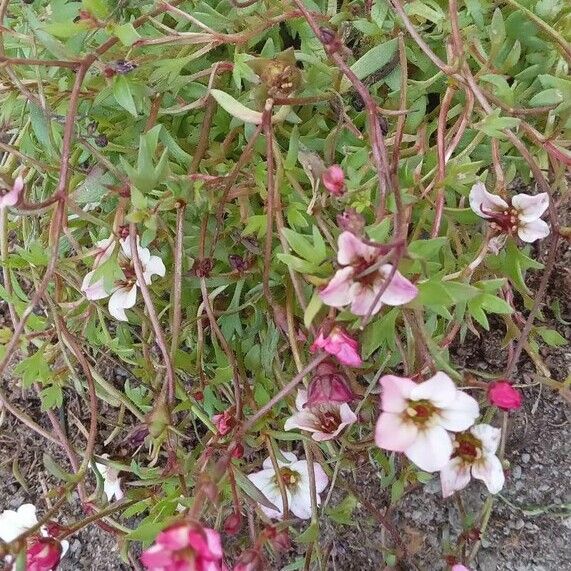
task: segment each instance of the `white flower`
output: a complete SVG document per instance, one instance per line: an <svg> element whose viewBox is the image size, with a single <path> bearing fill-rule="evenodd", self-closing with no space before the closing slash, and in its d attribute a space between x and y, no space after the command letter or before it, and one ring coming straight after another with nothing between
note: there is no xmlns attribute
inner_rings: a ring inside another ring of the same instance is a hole
<svg viewBox="0 0 571 571"><path fill-rule="evenodd" d="M479 414L479 406L475 399L458 389L450 378L444 372L439 372L424 382L417 384L410 379L389 375L384 376L379 380L383 390L381 398L382 410L375 429L375 442L381 448L393 451L402 452L421 469L430 472L441 470L449 461L453 450L451 437L447 431L463 431L471 426Z"/></svg>
<svg viewBox="0 0 571 571"><path fill-rule="evenodd" d="M17 510L4 510L0 515L0 539L6 543L11 542L36 525L38 521L36 513L37 509L33 504L22 504ZM65 555L69 548L69 542L65 540L61 540L61 558ZM50 535L46 526L42 526L39 530L42 537L49 537ZM9 564L11 557L7 555L6 560Z"/></svg>
<svg viewBox="0 0 571 571"><path fill-rule="evenodd" d="M501 430L485 423L472 426L469 431L456 434L453 445L454 451L451 460L440 472L442 491L443 497L447 497L467 486L472 475L475 479L482 480L492 494L498 493L504 485L505 477L501 462L496 455L496 451L500 442Z"/></svg>
<svg viewBox="0 0 571 571"><path fill-rule="evenodd" d="M298 411L286 420L284 427L286 431L297 428L313 433L312 438L317 441L324 441L336 438L345 427L356 422L358 418L347 403L325 403L309 407L305 407L307 400L307 390L299 389L296 399L296 407Z"/></svg>
<svg viewBox="0 0 571 571"><path fill-rule="evenodd" d="M28 530L37 524L38 520L36 514L36 507L32 504L22 504L16 511L12 510L5 510L0 515L0 537L4 542L9 543Z"/></svg>
<svg viewBox="0 0 571 571"><path fill-rule="evenodd" d="M128 320L125 310L133 307L136 302L138 281L136 275L131 253L130 238L126 238L119 241L121 249L118 258L118 262L124 275L124 279L117 281L113 286L110 292L106 290L103 278L92 283L95 271L112 255L115 245L114 238L110 237L97 243L99 251L94 262L94 270L85 275L81 288L88 299L93 300L103 299L109 296L108 308L111 315L122 322ZM153 274L164 277L166 270L163 262L160 257L151 255L149 249L141 247L139 243L139 237L137 237L137 251L143 270L144 280L147 285L151 283Z"/></svg>
<svg viewBox="0 0 571 571"><path fill-rule="evenodd" d="M511 198L511 205L499 196L488 192L483 183L477 182L471 189L469 197L471 209L479 216L490 220L490 227L503 237L501 238L493 238L492 246L496 251L503 243L505 236L516 233L523 242L533 242L549 235L550 231L547 223L540 218L549 206L549 197L547 193L541 193L537 195L517 194Z"/></svg>
<svg viewBox="0 0 571 571"><path fill-rule="evenodd" d="M280 477L286 489L289 510L300 519L309 519L311 515L311 497L308 464L306 460L297 460L296 454L289 452L281 452L287 462L278 461L280 469L278 474L274 471L270 457L265 460L261 471L248 475L249 479L264 495L271 503L278 507L277 511L262 505L260 506L263 512L270 518L283 519L283 504L278 481ZM318 506L321 501L319 494L326 488L329 482L327 475L319 464L314 463L314 469L317 499Z"/></svg>
<svg viewBox="0 0 571 571"><path fill-rule="evenodd" d="M107 500L110 501L114 498L119 501L124 497L124 493L121 487L121 478L117 477L120 471L110 466L103 464L95 463L95 467L102 477L104 482L104 491L107 497ZM107 454L101 457L108 458Z"/></svg>

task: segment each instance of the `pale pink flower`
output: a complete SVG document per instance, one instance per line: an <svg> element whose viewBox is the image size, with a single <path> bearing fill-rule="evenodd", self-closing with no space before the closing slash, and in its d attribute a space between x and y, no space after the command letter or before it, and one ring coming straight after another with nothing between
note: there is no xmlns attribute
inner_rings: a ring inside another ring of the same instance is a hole
<svg viewBox="0 0 571 571"><path fill-rule="evenodd" d="M344 375L340 372L336 366L328 362L323 362L318 365L315 374L309 384L307 391L307 402L305 407L312 406L320 404L335 403L339 404L351 402L355 397Z"/></svg>
<svg viewBox="0 0 571 571"><path fill-rule="evenodd" d="M28 547L26 553L26 571L51 571L57 568L62 556L62 544L57 540L51 537L35 537Z"/></svg>
<svg viewBox="0 0 571 571"><path fill-rule="evenodd" d="M491 240L491 248L495 251L501 246L507 235L517 234L523 242L532 242L544 238L550 234L549 225L540 218L549 206L549 197L547 193L541 193L534 196L525 194L518 194L512 197L510 204L500 196L489 193L482 182L478 182L471 188L469 199L471 208L478 216L490 220L490 227L499 235Z"/></svg>
<svg viewBox="0 0 571 571"><path fill-rule="evenodd" d="M442 468L440 474L443 497L448 497L467 486L470 480L471 476L484 482L490 493L495 494L502 489L505 479L503 468L500 459L495 455L500 441L501 430L485 423L472 426L468 431L455 434L454 437L452 458L447 465Z"/></svg>
<svg viewBox="0 0 571 571"><path fill-rule="evenodd" d="M203 527L198 524L189 522L180 522L162 531L157 537L153 546L143 552L141 560L148 571L225 571L226 567L222 561L223 555L222 547L219 533L212 529Z"/></svg>
<svg viewBox="0 0 571 571"><path fill-rule="evenodd" d="M310 432L314 440L319 442L333 439L337 437L345 427L357 422L357 417L346 402L341 404L335 403L321 404L309 407L306 407L308 396L307 390L303 389L299 389L296 399L296 404L297 412L287 419L284 426L284 430L288 431L296 428Z"/></svg>
<svg viewBox="0 0 571 571"><path fill-rule="evenodd" d="M453 450L451 438L447 431L457 432L465 430L471 426L479 414L479 406L475 399L458 389L450 378L444 372L438 372L431 378L417 385L410 379L389 375L383 376L380 381L383 390L381 397L382 412L377 422L375 433L375 442L381 448L393 451L402 452L421 469L430 472L441 470L449 461Z"/></svg>
<svg viewBox="0 0 571 571"><path fill-rule="evenodd" d="M319 294L323 302L330 306L339 308L349 305L352 313L356 315L367 315L393 269L391 264L384 264L377 268L371 269L379 259L380 249L365 243L350 232L345 231L339 236L337 261L341 267L335 274L328 284ZM418 291L416 287L399 272L395 271L390 282L372 309L372 314L376 314L384 304L396 306L406 304L416 297Z"/></svg>
<svg viewBox="0 0 571 571"><path fill-rule="evenodd" d="M302 519L311 519L311 497L308 464L306 460L298 460L295 454L291 452L282 452L285 462L278 459L279 473L275 472L270 457L265 460L261 471L247 475L250 480L277 509L275 510L260 504L262 510L269 518L283 519L283 504L278 481L280 477L285 487L289 509L294 515ZM329 480L325 472L321 466L314 462L314 471L318 506L321 501L319 494L327 487Z"/></svg>
<svg viewBox="0 0 571 571"><path fill-rule="evenodd" d="M456 564L452 566L451 571L469 571L471 570L461 564Z"/></svg>
<svg viewBox="0 0 571 571"><path fill-rule="evenodd" d="M118 477L120 471L113 467L105 464L95 463L95 467L103 479L104 483L104 492L108 501L112 501L113 499L120 500L125 496L121 484L121 478ZM108 458L108 455L104 454L102 458Z"/></svg>
<svg viewBox="0 0 571 571"><path fill-rule="evenodd" d="M93 282L93 277L97 268L101 266L112 254L115 246L115 240L111 237L97 243L99 250L94 263L94 270L85 275L81 288L88 299L93 300L103 299L109 296L108 308L111 315L122 322L128 320L125 310L133 307L136 302L138 282L135 271L131 251L130 238L126 238L119 241L121 249L118 256L118 263L124 275L123 279L116 282L108 292L105 286L103 278ZM160 257L151 255L149 249L141 247L139 243L139 237L137 237L137 251L143 270L144 280L147 285L151 284L153 274L164 277L166 270L163 262Z"/></svg>
<svg viewBox="0 0 571 571"><path fill-rule="evenodd" d="M517 409L521 407L522 403L522 395L517 389L513 387L509 381L505 380L500 380L490 383L488 390L488 399L491 404L505 411Z"/></svg>
<svg viewBox="0 0 571 571"><path fill-rule="evenodd" d="M20 200L20 196L24 187L24 180L22 176L18 175L11 189L6 189L0 188L0 210L4 209L3 208L15 206Z"/></svg>
<svg viewBox="0 0 571 571"><path fill-rule="evenodd" d="M324 186L329 192L331 194L335 196L341 196L345 191L345 179L343 169L339 165L335 164L324 170L322 174L322 181Z"/></svg>
<svg viewBox="0 0 571 571"><path fill-rule="evenodd" d="M359 352L359 345L358 341L348 335L344 329L338 326L334 326L326 335L323 329L320 330L318 336L310 347L310 351L314 352L321 349L334 356L343 364L354 367L361 367L362 361Z"/></svg>

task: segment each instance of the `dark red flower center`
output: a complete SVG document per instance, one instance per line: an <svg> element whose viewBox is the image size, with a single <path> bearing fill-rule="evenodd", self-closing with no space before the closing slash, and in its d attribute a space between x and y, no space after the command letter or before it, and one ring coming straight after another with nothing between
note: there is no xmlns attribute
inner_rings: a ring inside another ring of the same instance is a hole
<svg viewBox="0 0 571 571"><path fill-rule="evenodd" d="M438 414L439 410L433 403L427 400L416 400L418 401L409 400L405 413L408 419L418 426L423 426L430 422L435 415Z"/></svg>
<svg viewBox="0 0 571 571"><path fill-rule="evenodd" d="M336 411L330 410L323 410L318 413L319 425L322 432L328 433L332 433L336 431L339 426L341 422L340 415Z"/></svg>
<svg viewBox="0 0 571 571"><path fill-rule="evenodd" d="M459 457L469 464L473 463L482 456L482 445L481 441L469 432L465 432L456 435L454 445L454 450L453 457Z"/></svg>
<svg viewBox="0 0 571 571"><path fill-rule="evenodd" d="M489 217L491 229L492 228L499 231L500 233L511 234L517 231L519 222L517 209L512 208L508 208L502 211L489 211L481 207L482 212Z"/></svg>
<svg viewBox="0 0 571 571"><path fill-rule="evenodd" d="M299 475L298 473L293 471L286 467L280 469L279 476L286 487L293 487L298 483Z"/></svg>

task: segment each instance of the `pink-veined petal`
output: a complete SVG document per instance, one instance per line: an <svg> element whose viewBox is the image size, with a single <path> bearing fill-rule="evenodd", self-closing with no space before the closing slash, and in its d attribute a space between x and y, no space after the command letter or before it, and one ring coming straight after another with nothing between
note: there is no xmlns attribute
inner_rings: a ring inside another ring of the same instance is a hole
<svg viewBox="0 0 571 571"><path fill-rule="evenodd" d="M483 218L489 218L489 215L484 212L501 212L509 208L509 205L500 196L489 193L482 182L478 182L473 185L470 191L469 198L470 206L477 215Z"/></svg>
<svg viewBox="0 0 571 571"><path fill-rule="evenodd" d="M295 402L297 410L299 411L303 410L306 403L307 403L308 397L308 393L306 389L299 389L296 396L296 400Z"/></svg>
<svg viewBox="0 0 571 571"><path fill-rule="evenodd" d="M0 209L13 206L17 204L24 186L24 179L20 174L15 180L11 189L7 193L0 197Z"/></svg>
<svg viewBox="0 0 571 571"><path fill-rule="evenodd" d="M411 422L404 421L399 414L383 412L378 418L375 429L375 443L380 448L392 451L403 452L411 446L419 435L418 428Z"/></svg>
<svg viewBox="0 0 571 571"><path fill-rule="evenodd" d="M382 408L383 412L398 413L402 412L408 407L408 400L412 391L417 385L411 379L390 375L384 375L379 381L382 388L381 398Z"/></svg>
<svg viewBox="0 0 571 571"><path fill-rule="evenodd" d="M465 430L471 426L479 415L479 405L475 399L463 391L457 390L453 401L441 409L440 414L440 424L448 430L455 432Z"/></svg>
<svg viewBox="0 0 571 571"><path fill-rule="evenodd" d="M108 303L108 308L111 315L117 319L123 321L128 321L125 310L133 307L136 303L137 287L134 283L131 288L118 288L111 296Z"/></svg>
<svg viewBox="0 0 571 571"><path fill-rule="evenodd" d="M435 426L428 429L419 431L417 436L413 443L404 451L405 455L418 467L428 472L440 471L449 461L453 450L451 438L444 428L440 426Z"/></svg>
<svg viewBox="0 0 571 571"><path fill-rule="evenodd" d="M352 297L351 312L355 315L363 316L368 314L373 304L376 304L370 314L373 315L379 312L383 304L382 299L380 299L375 303L375 300L379 291L382 280L378 280L374 287L369 287L356 283L352 291Z"/></svg>
<svg viewBox="0 0 571 571"><path fill-rule="evenodd" d="M96 281L92 283L92 279L95 271L91 271L86 274L83 280L82 284L81 289L87 299L94 301L108 297L109 295L104 287L104 281L101 279Z"/></svg>
<svg viewBox="0 0 571 571"><path fill-rule="evenodd" d="M445 499L457 491L465 488L468 484L471 477L470 470L470 466L464 463L461 458L454 458L441 469L440 474L442 494Z"/></svg>
<svg viewBox="0 0 571 571"><path fill-rule="evenodd" d="M457 388L449 376L442 372L437 372L434 376L415 386L410 393L411 400L430 400L437 408L445 408L456 399Z"/></svg>
<svg viewBox="0 0 571 571"><path fill-rule="evenodd" d="M521 240L525 242L531 243L537 240L547 237L550 233L549 225L543 220L539 219L533 221L520 223L518 227L518 235Z"/></svg>
<svg viewBox="0 0 571 571"><path fill-rule="evenodd" d="M316 415L308 410L303 410L295 413L286 420L284 426L284 430L287 431L294 429L299 429L311 432L315 432L320 431L320 429Z"/></svg>
<svg viewBox="0 0 571 571"><path fill-rule="evenodd" d="M490 493L495 494L501 490L505 481L505 476L501 462L495 454L484 454L482 458L472 466L472 474L474 478L481 480L484 482Z"/></svg>
<svg viewBox="0 0 571 571"><path fill-rule="evenodd" d="M397 270L391 280L389 284L381 296L381 301L387 305L396 306L408 303L414 299L418 293L418 288L406 278ZM385 264L380 268L380 272L383 276L387 280L392 270L392 264Z"/></svg>
<svg viewBox="0 0 571 571"><path fill-rule="evenodd" d="M338 252L337 259L339 264L344 266L352 264L362 258L370 262L378 257L379 250L377 248L367 245L352 233L347 231L341 233L338 239Z"/></svg>
<svg viewBox="0 0 571 571"><path fill-rule="evenodd" d="M338 270L325 288L318 293L322 301L327 305L334 307L342 307L348 304L352 301L352 294L351 290L353 283L353 279L352 279L354 271L352 267L346 267Z"/></svg>
<svg viewBox="0 0 571 571"><path fill-rule="evenodd" d="M492 426L484 423L472 426L470 429L471 434L481 441L484 452L495 454L498 448L501 438L501 429Z"/></svg>
<svg viewBox="0 0 571 571"><path fill-rule="evenodd" d="M541 193L536 195L520 194L515 195L512 199L512 205L518 212L518 219L523 222L531 222L540 218L549 206L549 197L547 193Z"/></svg>

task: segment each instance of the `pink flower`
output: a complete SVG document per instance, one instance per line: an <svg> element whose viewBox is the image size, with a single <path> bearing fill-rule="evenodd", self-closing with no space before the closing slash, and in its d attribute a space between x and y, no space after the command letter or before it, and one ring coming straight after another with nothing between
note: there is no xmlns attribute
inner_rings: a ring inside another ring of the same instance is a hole
<svg viewBox="0 0 571 571"><path fill-rule="evenodd" d="M452 459L440 472L442 491L443 497L449 497L455 492L468 486L471 476L484 482L490 493L495 494L502 489L505 479L503 468L500 459L495 455L500 441L501 430L486 424L479 424L472 427L468 431L456 434L454 438Z"/></svg>
<svg viewBox="0 0 571 571"><path fill-rule="evenodd" d="M449 461L453 451L452 440L447 430L455 432L466 430L472 425L479 414L479 406L475 399L458 389L450 378L444 372L438 372L431 378L419 384L414 383L411 379L388 375L381 377L380 382L383 389L381 398L382 412L378 419L375 431L375 443L381 448L393 451L402 452L421 469L430 472L441 470Z"/></svg>
<svg viewBox="0 0 571 571"><path fill-rule="evenodd" d="M322 327L318 336L310 347L310 351L314 352L319 349L323 349L330 354L333 355L343 364L354 367L358 367L362 365L362 360L359 354L359 346L358 341L349 336L340 326L334 326L326 336Z"/></svg>
<svg viewBox="0 0 571 571"><path fill-rule="evenodd" d="M393 269L392 264L384 264L379 267L374 267L379 257L380 249L363 242L352 233L345 231L339 236L337 261L342 267L338 270L325 288L319 294L324 303L333 307L351 306L351 312L356 315L367 315ZM399 272L395 271L390 282L372 309L373 314L377 313L384 304L396 306L408 303L415 298L418 292L417 288Z"/></svg>
<svg viewBox="0 0 571 571"><path fill-rule="evenodd" d="M231 410L227 410L222 413L214 415L212 419L216 427L217 431L220 436L224 436L228 434L232 430L235 425L235 418Z"/></svg>
<svg viewBox="0 0 571 571"><path fill-rule="evenodd" d="M280 477L285 487L289 509L294 515L302 519L311 519L311 496L308 464L306 460L298 460L295 454L291 452L281 452L285 461L278 459L279 471L276 475L271 459L267 458L263 463L261 471L247 475L250 480L277 509L273 509L265 505L260 505L261 510L270 518L283 519L283 504L278 479ZM319 494L326 488L329 482L328 476L320 465L314 462L314 473L318 506L321 501Z"/></svg>
<svg viewBox="0 0 571 571"><path fill-rule="evenodd" d="M322 174L322 181L324 186L329 192L331 194L335 196L340 196L344 194L345 190L345 179L343 170L339 165L335 164L325 169Z"/></svg>
<svg viewBox="0 0 571 571"><path fill-rule="evenodd" d="M24 180L22 176L18 175L11 189L6 189L0 188L0 210L7 207L15 206L19 202L21 193L24 187Z"/></svg>
<svg viewBox="0 0 571 571"><path fill-rule="evenodd" d="M490 227L499 235L503 236L503 239L493 238L492 247L495 251L502 243L506 236L516 233L523 242L533 242L549 235L550 231L547 223L540 218L549 206L549 197L547 193L541 193L537 195L518 194L512 197L510 204L499 196L488 192L483 183L479 182L472 187L469 197L471 208L478 216L490 220Z"/></svg>
<svg viewBox="0 0 571 571"><path fill-rule="evenodd" d="M345 427L357 422L357 417L347 403L338 404L336 403L322 404L306 408L307 398L307 390L299 389L296 399L296 407L298 411L286 420L284 430L288 431L296 428L313 433L312 438L318 442L335 439Z"/></svg>
<svg viewBox="0 0 571 571"><path fill-rule="evenodd" d="M220 536L214 529L204 528L198 524L190 522L180 522L159 533L153 546L143 552L141 560L148 571L225 571L226 567L222 560L223 555Z"/></svg>
<svg viewBox="0 0 571 571"><path fill-rule="evenodd" d="M517 409L521 407L522 403L522 395L517 389L513 387L509 381L505 380L499 380L490 384L488 391L488 398L491 404L505 411Z"/></svg>
<svg viewBox="0 0 571 571"><path fill-rule="evenodd" d="M468 568L461 564L456 564L452 566L451 571L470 571Z"/></svg>
<svg viewBox="0 0 571 571"><path fill-rule="evenodd" d="M355 397L345 377L338 370L336 366L331 363L323 362L318 365L316 372L309 384L307 391L307 402L305 406L314 406L320 404L334 403L339 404L351 402Z"/></svg>
<svg viewBox="0 0 571 571"><path fill-rule="evenodd" d="M29 546L26 552L26 567L27 571L50 571L58 567L62 554L62 543L51 537L36 537Z"/></svg>

